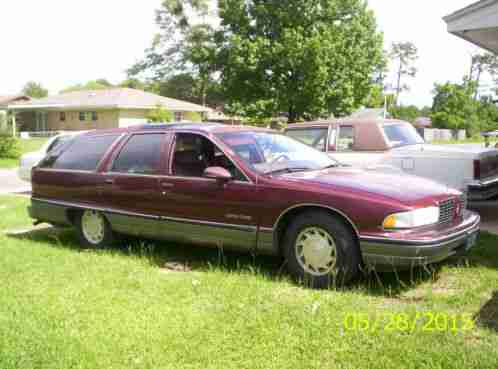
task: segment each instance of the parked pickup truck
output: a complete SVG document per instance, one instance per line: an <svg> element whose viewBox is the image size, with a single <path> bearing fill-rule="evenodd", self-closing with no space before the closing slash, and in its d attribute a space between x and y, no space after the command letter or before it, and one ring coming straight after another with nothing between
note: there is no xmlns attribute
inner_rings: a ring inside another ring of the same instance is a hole
<svg viewBox="0 0 498 369"><path fill-rule="evenodd" d="M346 118L342 120L324 121L301 123L289 125L286 131L287 135L327 153L335 159L343 163L358 166L383 165L396 167L407 173L428 178L465 192L470 200L483 200L488 199L498 194L498 150L494 148L426 144L411 124L397 120L372 119L368 120Z"/></svg>

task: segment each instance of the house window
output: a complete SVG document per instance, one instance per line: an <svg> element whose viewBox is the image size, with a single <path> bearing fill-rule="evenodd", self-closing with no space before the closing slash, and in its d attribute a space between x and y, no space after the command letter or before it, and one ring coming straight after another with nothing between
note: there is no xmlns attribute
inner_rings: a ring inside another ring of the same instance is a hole
<svg viewBox="0 0 498 369"><path fill-rule="evenodd" d="M66 113L64 112L60 112L60 120L61 122L65 122L66 120Z"/></svg>
<svg viewBox="0 0 498 369"><path fill-rule="evenodd" d="M96 121L98 120L98 116L97 112L91 112L91 117L92 121Z"/></svg>
<svg viewBox="0 0 498 369"><path fill-rule="evenodd" d="M174 115L174 120L180 122L178 121L182 121L183 117L183 113L181 112L175 112Z"/></svg>
<svg viewBox="0 0 498 369"><path fill-rule="evenodd" d="M85 112L79 112L79 119L80 121L84 121L86 120L86 116Z"/></svg>

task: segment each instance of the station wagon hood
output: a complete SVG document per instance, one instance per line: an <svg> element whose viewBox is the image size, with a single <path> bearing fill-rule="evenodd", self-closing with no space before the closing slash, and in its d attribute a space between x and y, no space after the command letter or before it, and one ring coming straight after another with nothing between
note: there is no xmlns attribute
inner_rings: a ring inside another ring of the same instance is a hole
<svg viewBox="0 0 498 369"><path fill-rule="evenodd" d="M340 167L317 171L301 172L286 174L282 176L289 180L312 183L332 188L339 188L342 190L374 194L397 200L403 203L409 203L433 197L443 196L449 194L453 191L446 186L424 178L409 175L383 172L372 169L364 169L348 167Z"/></svg>

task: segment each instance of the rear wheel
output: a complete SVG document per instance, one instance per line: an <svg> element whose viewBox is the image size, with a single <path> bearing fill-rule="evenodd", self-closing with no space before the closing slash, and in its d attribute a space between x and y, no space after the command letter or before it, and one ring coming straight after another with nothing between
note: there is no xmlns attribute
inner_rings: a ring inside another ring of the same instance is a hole
<svg viewBox="0 0 498 369"><path fill-rule="evenodd" d="M347 283L357 275L360 267L360 255L359 248L350 228L340 219L324 211L310 211L300 215L292 221L287 229L283 242L283 249L289 271L297 279L312 287L319 288L325 288L331 286L339 286Z"/></svg>
<svg viewBox="0 0 498 369"><path fill-rule="evenodd" d="M77 214L76 221L76 226L81 244L86 247L97 248L104 248L113 244L115 237L109 223L102 213L94 210L85 210Z"/></svg>

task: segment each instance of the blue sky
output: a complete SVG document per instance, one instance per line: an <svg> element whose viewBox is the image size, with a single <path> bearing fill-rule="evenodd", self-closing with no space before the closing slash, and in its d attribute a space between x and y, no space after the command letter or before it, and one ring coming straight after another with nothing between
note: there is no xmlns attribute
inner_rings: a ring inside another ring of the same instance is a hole
<svg viewBox="0 0 498 369"><path fill-rule="evenodd" d="M56 0L47 1L18 0L1 2L0 9L2 20L0 24L0 94L18 93L27 80L39 81L54 94L66 86L93 79L105 78L117 83L125 77L124 70L142 56L145 48L149 46L155 30L153 10L159 6L160 0L125 1L119 0L92 0L78 1ZM412 91L402 94L402 104L431 105L433 82L458 81L468 71L470 64L470 53L475 52L477 48L447 33L443 16L470 4L472 0L420 0L416 1L398 0L369 0L370 7L375 11L379 26L385 35L386 47L393 41L411 40L416 44L420 52L420 58L417 63L419 73L416 79L409 82Z"/></svg>

